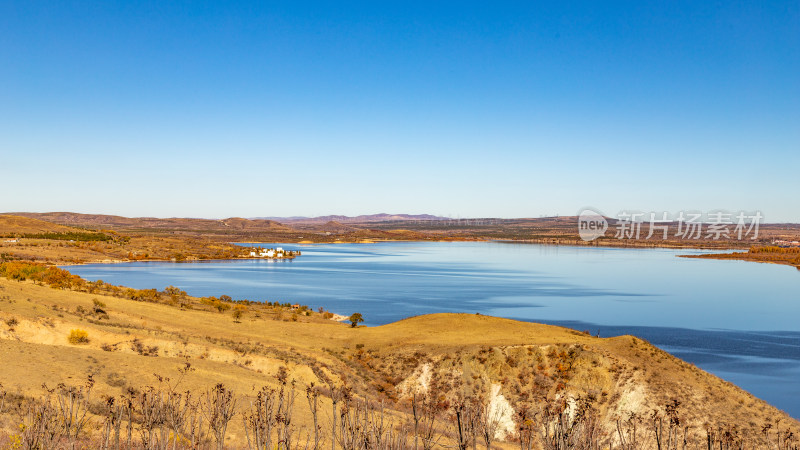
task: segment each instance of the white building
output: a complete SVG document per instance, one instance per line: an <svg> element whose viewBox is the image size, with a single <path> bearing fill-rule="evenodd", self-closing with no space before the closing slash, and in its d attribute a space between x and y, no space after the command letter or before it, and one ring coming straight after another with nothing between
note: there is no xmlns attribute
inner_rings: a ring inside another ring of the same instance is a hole
<svg viewBox="0 0 800 450"><path fill-rule="evenodd" d="M249 253L250 257L256 257L269 258L282 257L286 255L282 248L279 247L275 249L268 249L256 248L252 249Z"/></svg>

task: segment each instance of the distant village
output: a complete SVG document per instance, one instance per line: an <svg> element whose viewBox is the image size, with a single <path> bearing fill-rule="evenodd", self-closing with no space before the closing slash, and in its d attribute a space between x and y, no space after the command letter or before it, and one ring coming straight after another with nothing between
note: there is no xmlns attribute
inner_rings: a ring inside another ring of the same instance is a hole
<svg viewBox="0 0 800 450"><path fill-rule="evenodd" d="M250 249L249 256L253 258L280 259L292 259L301 254L301 251L291 251L285 250L280 247L272 248L268 248L254 247Z"/></svg>

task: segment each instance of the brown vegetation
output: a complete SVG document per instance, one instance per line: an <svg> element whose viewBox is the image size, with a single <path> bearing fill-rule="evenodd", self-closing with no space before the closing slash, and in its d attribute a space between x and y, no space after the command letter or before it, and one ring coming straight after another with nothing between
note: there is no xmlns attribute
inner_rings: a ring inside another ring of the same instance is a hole
<svg viewBox="0 0 800 450"><path fill-rule="evenodd" d="M12 237L25 234L50 233L63 233L76 231L80 230L75 228L56 224L51 222L23 216L2 214L0 217L0 236L5 237Z"/></svg>
<svg viewBox="0 0 800 450"><path fill-rule="evenodd" d="M795 247L791 248L786 248L774 246L760 246L756 247L752 247L746 252L740 252L713 254L697 255L681 255L681 256L691 258L718 259L725 260L737 260L788 265L793 266L800 270L800 248Z"/></svg>

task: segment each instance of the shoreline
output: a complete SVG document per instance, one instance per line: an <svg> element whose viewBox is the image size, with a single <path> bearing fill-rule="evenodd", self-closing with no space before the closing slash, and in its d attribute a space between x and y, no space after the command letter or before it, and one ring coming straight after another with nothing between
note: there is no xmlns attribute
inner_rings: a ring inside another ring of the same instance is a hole
<svg viewBox="0 0 800 450"><path fill-rule="evenodd" d="M745 250L745 247L717 247L706 245L685 245L665 244L631 245L626 240L624 244L610 244L618 241L603 241L608 243L599 243L595 241L565 241L552 242L552 240L526 240L504 239L487 239L441 239L437 240L391 239L327 242L273 242L285 245L330 245L353 244L376 244L398 242L424 243L429 242L445 243L454 242L476 242L508 244L516 244L597 248L636 249L705 250L724 252L732 252L720 254L734 254L738 250ZM112 259L89 261L79 263L69 262L52 264L63 267L96 264L115 264L137 262L163 262L186 263L214 261L257 260L292 260L297 257L266 258L236 257L234 258L188 259L181 261L177 261L173 259L150 259L130 260ZM717 253L704 255L675 255L679 257L684 257L743 260L757 262L763 262L746 258L716 257ZM238 241L231 244L259 244L265 242L249 241ZM782 265L793 265L787 263L773 262Z"/></svg>
<svg viewBox="0 0 800 450"><path fill-rule="evenodd" d="M93 264L118 264L140 262L170 262L178 264L183 263L208 262L215 261L255 260L273 261L278 260L282 261L295 259L296 257L265 258L243 257L238 257L236 258L222 258L200 259L188 259L180 261L172 259L150 259L128 260L112 260L90 261L79 263L69 262L71 263L56 263L55 266L63 267L88 265Z"/></svg>
<svg viewBox="0 0 800 450"><path fill-rule="evenodd" d="M321 242L305 241L293 242L289 241L281 242L269 242L274 243L304 245L329 245L352 244L369 244L399 242L489 242L544 245L582 247L630 248L657 248L680 249L719 250L723 251L746 250L750 246L736 246L722 247L710 245L685 245L664 243L646 244L630 244L630 242L648 242L646 241L613 240L593 241L571 240L566 241L558 239L512 239L490 238L450 238L446 239L380 239L349 241ZM251 241L237 241L236 244L258 244L267 242ZM622 242L616 245L612 242Z"/></svg>
<svg viewBox="0 0 800 450"><path fill-rule="evenodd" d="M689 245L655 244L647 245L629 245L627 241L608 241L611 242L626 242L623 244L601 244L594 241L547 242L535 240L517 240L495 239L488 242L493 242L517 244L549 245L556 246L585 247L612 248L641 249L656 249L660 248L667 249L674 249L678 250L683 249L707 250L730 251L741 250L745 247L729 247L723 248L705 245L697 245L693 246Z"/></svg>
<svg viewBox="0 0 800 450"><path fill-rule="evenodd" d="M737 253L732 253L709 254L691 255L676 255L677 257L688 258L703 259L726 260L770 264L793 267L798 270L800 270L800 266L787 261L780 261L760 260L752 257L748 257L748 253L743 253L741 257L733 257Z"/></svg>

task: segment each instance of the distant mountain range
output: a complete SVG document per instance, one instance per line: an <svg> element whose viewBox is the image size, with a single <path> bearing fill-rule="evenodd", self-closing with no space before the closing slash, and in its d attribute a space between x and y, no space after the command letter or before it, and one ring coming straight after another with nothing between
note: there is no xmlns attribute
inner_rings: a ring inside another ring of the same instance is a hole
<svg viewBox="0 0 800 450"><path fill-rule="evenodd" d="M416 220L451 220L451 218L426 214L413 215L409 214L393 214L381 213L379 214L352 216L336 215L332 215L313 217L291 216L293 217L255 217L250 219L257 220L270 220L285 223L326 223L330 222L347 223L361 223Z"/></svg>

